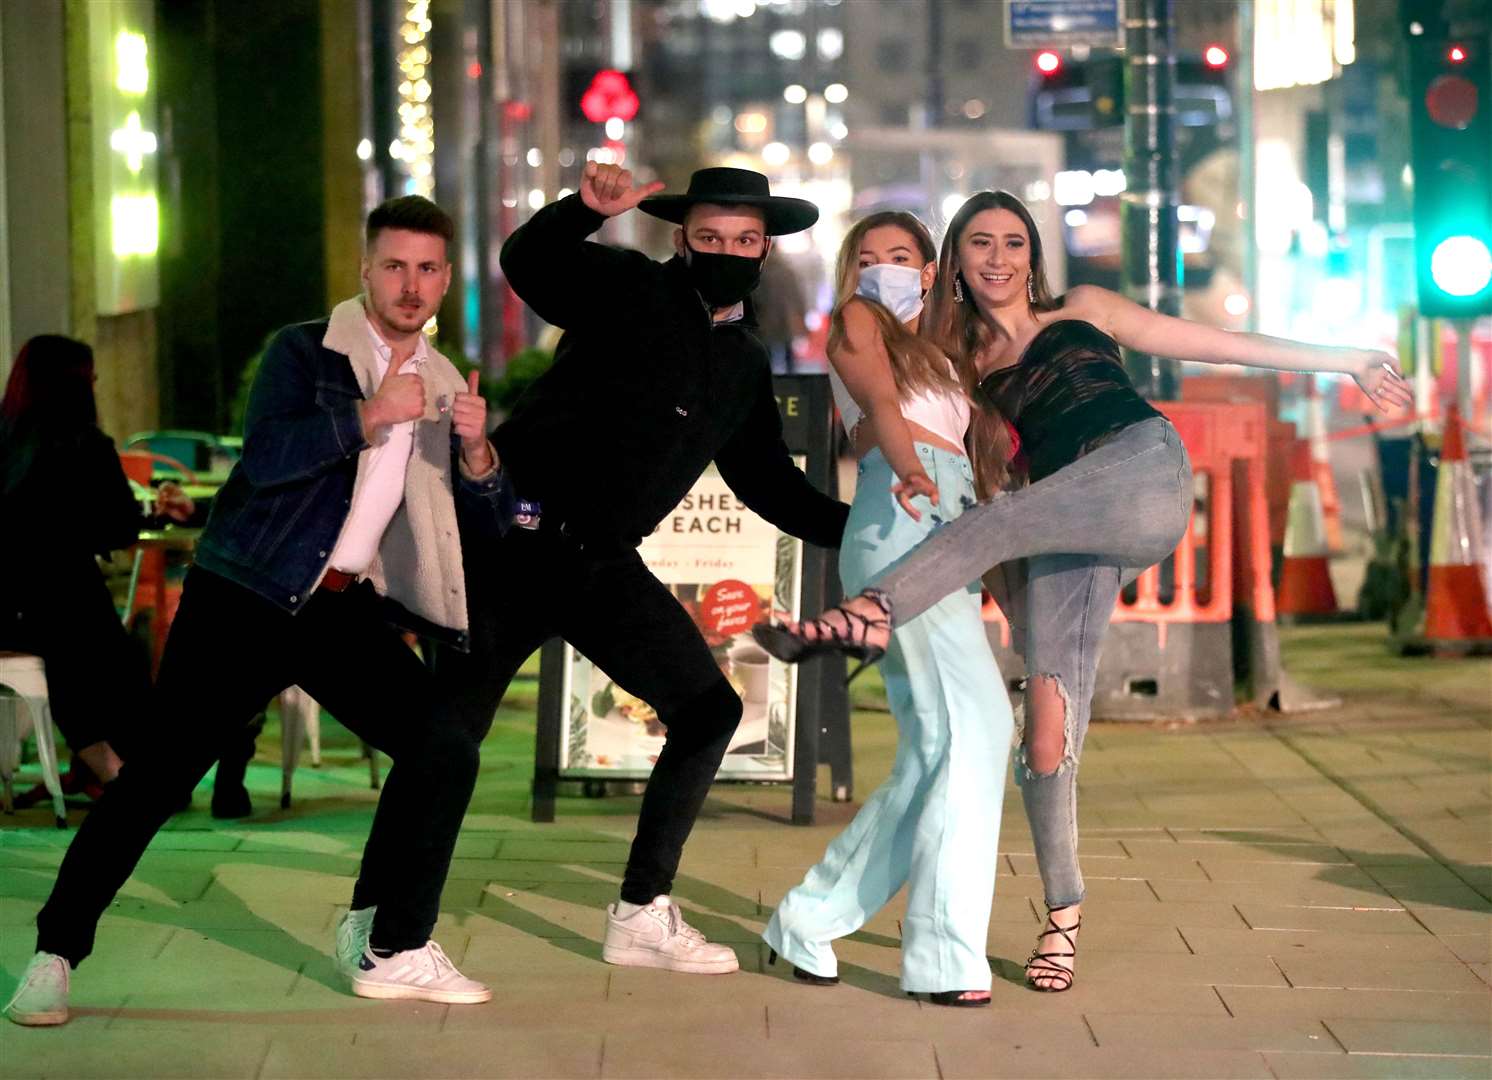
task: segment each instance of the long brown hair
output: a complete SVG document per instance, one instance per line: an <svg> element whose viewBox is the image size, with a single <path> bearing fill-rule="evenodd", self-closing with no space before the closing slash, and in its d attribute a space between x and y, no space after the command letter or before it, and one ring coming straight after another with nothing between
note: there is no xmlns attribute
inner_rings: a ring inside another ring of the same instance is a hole
<svg viewBox="0 0 1492 1080"><path fill-rule="evenodd" d="M45 334L31 338L19 351L0 400L0 495L13 491L27 475L39 446L48 438L98 424L93 382L95 366L93 350L86 343L59 335Z"/></svg>
<svg viewBox="0 0 1492 1080"><path fill-rule="evenodd" d="M1053 296L1046 277L1042 240L1032 216L1021 200L1007 191L982 191L968 198L953 216L944 237L939 259L937 279L927 299L921 327L951 357L968 393L973 396L979 380L977 358L993 341L990 329L973 302L957 258L959 242L974 217L984 211L999 209L1011 212L1021 219L1028 236L1034 312L1047 312L1061 308L1061 300ZM1011 442L1004 418L982 401L973 412L966 442L974 468L978 492L984 499L1011 482L1010 456ZM954 286L957 281L964 298L961 302L954 299Z"/></svg>
<svg viewBox="0 0 1492 1080"><path fill-rule="evenodd" d="M922 391L961 391L963 379L950 372L947 357L933 338L919 332L915 334L883 304L859 296L873 316L890 361L892 375L900 397L904 399ZM828 352L832 355L846 344L844 309L851 300L856 298L859 278L859 252L865 236L872 229L888 226L899 228L913 238L925 266L938 258L936 246L926 226L916 216L904 211L881 211L869 215L852 225L841 246L836 265L836 296L831 318Z"/></svg>

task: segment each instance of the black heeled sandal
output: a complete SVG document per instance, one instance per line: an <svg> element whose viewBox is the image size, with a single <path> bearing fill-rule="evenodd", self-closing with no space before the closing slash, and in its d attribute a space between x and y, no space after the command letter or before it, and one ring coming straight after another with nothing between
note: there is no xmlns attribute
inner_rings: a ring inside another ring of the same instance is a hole
<svg viewBox="0 0 1492 1080"><path fill-rule="evenodd" d="M840 614L844 622L842 626L821 617L801 623L798 632L793 632L780 625L760 623L752 628L752 634L757 643L772 656L787 663L797 663L818 655L837 653L857 659L861 662L848 677L846 683L850 683L868 667L884 658L886 648L869 642L870 632L877 630L891 631L891 612L888 598L881 590L869 589L859 594L875 603L882 612L881 618L868 618L842 606L829 609ZM814 638L803 637L802 628L811 625L816 629Z"/></svg>
<svg viewBox="0 0 1492 1080"><path fill-rule="evenodd" d="M1070 988L1074 979L1074 971L1053 961L1063 959L1075 961L1076 953L1075 937L1081 926L1081 915L1073 925L1066 927L1058 926L1052 917L1055 912L1067 908L1048 909L1046 927L1038 937L1038 941L1026 963L1027 970L1026 981L1028 986L1039 992L1064 992ZM1041 943L1045 938L1056 934L1065 941L1069 951L1041 952Z"/></svg>
<svg viewBox="0 0 1492 1080"><path fill-rule="evenodd" d="M823 986L830 986L838 984L840 980L838 976L823 976L808 972L793 965L792 972L794 978L810 985ZM774 949L769 949L769 955L768 962L769 966L775 966L778 956Z"/></svg>
<svg viewBox="0 0 1492 1080"><path fill-rule="evenodd" d="M971 1008L990 1006L993 996L986 992L986 996L979 998L964 998L964 994L980 992L965 990L955 990L951 991L928 992L926 996L931 1003L942 1006ZM908 996L914 998L918 996L915 992L908 992Z"/></svg>

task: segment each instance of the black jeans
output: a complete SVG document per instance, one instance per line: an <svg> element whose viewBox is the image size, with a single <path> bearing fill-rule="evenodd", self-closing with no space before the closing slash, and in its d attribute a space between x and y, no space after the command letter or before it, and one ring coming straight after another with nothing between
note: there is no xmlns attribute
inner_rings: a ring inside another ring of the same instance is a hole
<svg viewBox="0 0 1492 1080"><path fill-rule="evenodd" d="M38 916L38 949L63 956L76 967L92 950L97 922L134 869L154 835L183 802L225 746L272 697L291 684L299 684L348 728L392 759L365 848L352 906L378 905L371 940L380 947L399 950L421 947L429 938L457 834L474 786L478 762L477 743L443 704L432 677L394 629L381 620L372 587L363 582L339 594L321 590L294 617L223 577L196 568L189 572L165 650L156 690L157 719L148 739L89 814L68 849L50 897Z"/></svg>
<svg viewBox="0 0 1492 1080"><path fill-rule="evenodd" d="M125 631L100 571L90 557L85 563L36 566L34 561L7 566L0 594L0 649L23 651L41 656L45 665L49 701L54 721L73 752L104 740L125 759L136 751L135 739L152 723L149 712L150 673L148 652Z"/></svg>
<svg viewBox="0 0 1492 1080"><path fill-rule="evenodd" d="M647 568L636 549L585 545L553 533L513 528L503 540L487 550L466 550L472 653L442 658L441 674L468 729L484 732L516 669L547 639L562 636L628 692L653 706L668 731L648 783L621 891L622 899L641 904L670 892L682 851L741 716L742 704L687 612Z"/></svg>

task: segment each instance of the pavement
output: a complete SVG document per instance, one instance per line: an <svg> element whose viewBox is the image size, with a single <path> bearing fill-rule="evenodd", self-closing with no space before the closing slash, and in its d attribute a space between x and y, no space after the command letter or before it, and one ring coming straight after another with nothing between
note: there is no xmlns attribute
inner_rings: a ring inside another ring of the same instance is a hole
<svg viewBox="0 0 1492 1080"><path fill-rule="evenodd" d="M496 996L484 1007L371 1002L349 996L331 966L332 926L348 896L374 796L355 743L330 722L325 764L297 772L295 805L279 811L278 737L273 725L248 776L258 813L244 822L216 823L207 815L208 785L157 840L102 925L96 954L74 974L74 1019L61 1029L24 1029L0 1022L0 1077L58 1077L1492 1077L1492 661L1403 660L1388 653L1379 625L1286 630L1285 664L1299 680L1343 695L1340 709L1297 717L1245 714L1216 724L1095 724L1085 748L1081 789L1082 859L1089 886L1075 988L1054 996L1025 990L1019 974L1041 923L1040 887L1018 793L1008 786L988 954L995 973L992 1009L954 1010L908 999L897 988L899 900L838 946L844 983L831 989L803 986L767 960L757 936L773 906L854 812L854 805L821 802L816 826L788 826L786 789L718 786L689 844L675 894L696 926L738 948L743 970L731 976L692 976L609 967L601 961L602 905L615 896L638 804L636 795L562 799L555 825L528 821L535 681L520 680L497 720L445 894L437 938L468 974L492 983ZM33 947L32 921L68 839L39 808L0 820L0 995L8 996ZM863 799L889 770L896 733L876 684L856 685L856 795Z"/></svg>

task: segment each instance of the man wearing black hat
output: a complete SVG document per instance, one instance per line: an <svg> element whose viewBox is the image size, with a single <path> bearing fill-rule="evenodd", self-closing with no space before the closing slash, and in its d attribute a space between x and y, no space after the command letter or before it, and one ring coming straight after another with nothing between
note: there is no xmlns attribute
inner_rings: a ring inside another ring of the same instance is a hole
<svg viewBox="0 0 1492 1080"><path fill-rule="evenodd" d="M446 666L460 703L483 731L519 665L550 637L563 636L624 689L654 708L668 733L648 783L618 902L608 906L604 958L610 963L701 973L735 972L738 959L728 946L712 944L684 922L669 896L683 847L742 714L742 705L687 612L645 565L636 547L673 510L712 460L739 500L780 529L820 546L838 547L848 507L815 490L788 456L764 347L751 332L746 299L757 282L773 236L809 228L819 216L811 202L770 196L765 176L739 169L697 171L686 195L657 196L661 183L635 190L630 171L590 162L578 193L546 206L507 239L500 262L512 288L545 320L565 330L551 369L534 383L493 438L519 502L519 522L498 545L468 555L473 651ZM675 224L676 257L665 263L586 241L605 219L638 207Z"/></svg>

